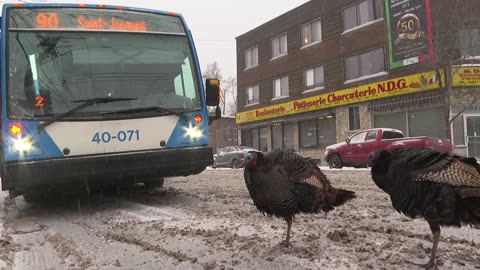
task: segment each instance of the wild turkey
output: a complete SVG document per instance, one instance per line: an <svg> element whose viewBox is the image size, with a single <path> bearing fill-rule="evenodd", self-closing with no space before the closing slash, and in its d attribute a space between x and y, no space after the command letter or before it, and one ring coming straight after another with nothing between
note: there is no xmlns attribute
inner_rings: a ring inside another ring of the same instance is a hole
<svg viewBox="0 0 480 270"><path fill-rule="evenodd" d="M385 151L375 152L372 159L373 163L371 173L373 180L377 186L390 195L393 208L411 218L422 217L429 223L433 236L433 246L430 259L426 264L420 266L427 268L436 268L436 255L440 234L440 226L460 226L464 224L480 224L480 167L475 158L467 158L445 152L440 152L430 149L412 148L408 149L398 149L391 151Z"/></svg>
<svg viewBox="0 0 480 270"><path fill-rule="evenodd" d="M306 213L317 213L321 211L328 212L338 206L355 197L354 192L346 190L333 188L326 176L322 173L320 169L312 160L304 158L291 151L276 150L265 155L263 153L251 151L247 153L245 160L244 179L251 198L259 211L270 216L274 216L284 218L288 225L286 239L284 245L289 245L291 225L294 215L301 212Z"/></svg>

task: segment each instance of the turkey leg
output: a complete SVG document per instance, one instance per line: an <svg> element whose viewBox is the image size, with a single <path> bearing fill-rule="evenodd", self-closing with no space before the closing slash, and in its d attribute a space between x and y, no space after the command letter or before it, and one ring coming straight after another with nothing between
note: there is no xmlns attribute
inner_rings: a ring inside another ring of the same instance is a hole
<svg viewBox="0 0 480 270"><path fill-rule="evenodd" d="M291 246L290 241L289 243L290 238L290 234L292 222L292 218L285 218L285 220L287 223L287 232L286 239L283 243L284 246L289 247Z"/></svg>
<svg viewBox="0 0 480 270"><path fill-rule="evenodd" d="M426 264L415 264L423 268L428 269L438 269L437 265L436 264L436 255L441 231L439 225L435 224L429 222L430 228L432 232L433 236L433 244L431 254L431 256L429 260Z"/></svg>

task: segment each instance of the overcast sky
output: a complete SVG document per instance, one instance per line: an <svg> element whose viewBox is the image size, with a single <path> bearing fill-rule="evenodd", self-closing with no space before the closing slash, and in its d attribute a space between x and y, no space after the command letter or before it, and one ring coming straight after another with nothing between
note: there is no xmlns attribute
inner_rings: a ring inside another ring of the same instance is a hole
<svg viewBox="0 0 480 270"><path fill-rule="evenodd" d="M42 0L42 2L55 2L109 4L150 8L181 13L184 17L194 37L202 71L204 70L207 64L217 60L221 68L224 78L231 76L236 76L236 46L235 37L240 35L304 3L308 2L308 0L242 0L238 1L228 0L175 0L165 1L143 0L101 0L97 1L87 0L66 0L62 1L52 0ZM13 2L11 1L0 1L3 2Z"/></svg>

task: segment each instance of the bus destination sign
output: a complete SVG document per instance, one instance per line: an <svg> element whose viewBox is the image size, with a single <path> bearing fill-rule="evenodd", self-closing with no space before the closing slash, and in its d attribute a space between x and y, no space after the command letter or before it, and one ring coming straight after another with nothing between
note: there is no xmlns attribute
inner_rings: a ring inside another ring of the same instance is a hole
<svg viewBox="0 0 480 270"><path fill-rule="evenodd" d="M96 17L78 15L76 19L77 29L100 30L134 31L148 31L148 26L147 22L143 21L133 21L125 20L115 17L106 18L102 16ZM58 13L54 12L46 13L48 12L39 12L36 17L36 28L45 28L49 29L56 28L63 28L63 25L59 18Z"/></svg>
<svg viewBox="0 0 480 270"><path fill-rule="evenodd" d="M183 25L179 17L170 15L126 10L96 9L88 8L13 8L9 10L8 23L10 29L61 30L87 30L110 31L149 32L154 32L184 34L185 32Z"/></svg>

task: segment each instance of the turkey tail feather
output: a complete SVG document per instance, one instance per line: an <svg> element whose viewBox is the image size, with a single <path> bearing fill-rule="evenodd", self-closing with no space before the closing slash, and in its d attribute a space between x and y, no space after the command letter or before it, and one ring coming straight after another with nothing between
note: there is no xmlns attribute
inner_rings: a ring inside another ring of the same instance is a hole
<svg viewBox="0 0 480 270"><path fill-rule="evenodd" d="M463 222L476 224L480 224L480 188L474 187L462 186L464 187L456 187L455 191L461 199L462 205L462 218Z"/></svg>

